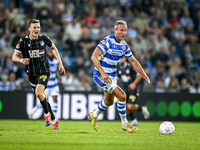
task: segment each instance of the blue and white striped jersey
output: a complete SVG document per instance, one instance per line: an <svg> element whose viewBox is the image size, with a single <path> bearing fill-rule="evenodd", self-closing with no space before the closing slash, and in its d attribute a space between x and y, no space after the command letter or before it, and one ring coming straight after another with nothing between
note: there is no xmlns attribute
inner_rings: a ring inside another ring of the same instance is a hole
<svg viewBox="0 0 200 150"><path fill-rule="evenodd" d="M47 86L47 88L53 88L58 85L58 82L56 77L56 73L58 65L58 62L56 58L53 58L53 60L50 60L48 57L50 68L51 73Z"/></svg>
<svg viewBox="0 0 200 150"><path fill-rule="evenodd" d="M127 58L132 57L130 56L134 56L133 55L128 44L123 40L119 42L115 37L114 33L113 35L108 36L103 39L97 46L102 52L102 54L103 55L99 56L99 60L102 67L106 74L107 74L112 77L116 77L117 75L117 67L119 63L123 56L124 56ZM100 72L98 71L96 67L95 67L94 71L94 75L100 76Z"/></svg>

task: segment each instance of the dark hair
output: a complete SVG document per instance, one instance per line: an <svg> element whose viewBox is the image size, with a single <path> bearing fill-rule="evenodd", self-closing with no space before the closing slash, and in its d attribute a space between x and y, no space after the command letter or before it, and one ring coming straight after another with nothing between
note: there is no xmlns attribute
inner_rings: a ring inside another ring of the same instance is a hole
<svg viewBox="0 0 200 150"><path fill-rule="evenodd" d="M40 20L34 19L30 19L29 22L29 28L31 24L36 23L40 23Z"/></svg>

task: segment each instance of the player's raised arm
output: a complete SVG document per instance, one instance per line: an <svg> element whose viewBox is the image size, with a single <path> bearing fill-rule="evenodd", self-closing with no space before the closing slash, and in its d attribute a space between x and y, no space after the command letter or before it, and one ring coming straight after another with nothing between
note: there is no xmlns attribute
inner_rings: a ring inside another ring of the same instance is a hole
<svg viewBox="0 0 200 150"><path fill-rule="evenodd" d="M23 59L19 57L20 53L16 51L15 50L12 56L12 61L16 62L20 62L24 64L24 65L28 65L30 60L30 58L27 58Z"/></svg>
<svg viewBox="0 0 200 150"><path fill-rule="evenodd" d="M135 69L136 71L140 73L147 82L150 83L150 79L149 78L144 71L140 64L136 59L134 56L132 56L129 58L128 59L131 64Z"/></svg>
<svg viewBox="0 0 200 150"><path fill-rule="evenodd" d="M59 68L60 73L64 73L65 75L65 70L62 63L58 50L54 44L51 48L52 51L57 60L58 60L59 64L58 68Z"/></svg>
<svg viewBox="0 0 200 150"><path fill-rule="evenodd" d="M110 78L105 72L101 66L98 58L102 53L100 49L97 47L96 47L91 57L91 59L93 63L97 69L100 73L103 79L106 83L110 83L112 80Z"/></svg>

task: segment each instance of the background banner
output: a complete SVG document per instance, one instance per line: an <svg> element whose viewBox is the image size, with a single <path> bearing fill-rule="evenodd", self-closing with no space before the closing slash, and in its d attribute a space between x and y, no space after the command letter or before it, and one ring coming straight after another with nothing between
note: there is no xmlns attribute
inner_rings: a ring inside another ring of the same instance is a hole
<svg viewBox="0 0 200 150"><path fill-rule="evenodd" d="M148 111L149 109L151 115L149 120L155 121L159 120L184 121L200 121L200 99L198 94L169 94L145 93L141 93L137 101L140 106L144 105L148 106ZM88 119L88 113L96 108L98 104L103 98L103 93L75 92L65 93L60 94L58 98L58 109L57 118L65 120L81 120ZM0 119L28 119L28 114L30 114L31 110L35 105L40 103L36 97L33 92L19 91L6 92L2 91L0 93ZM99 120L120 120L118 113L116 105L117 99L115 99L115 102L105 113L100 115ZM44 110L40 109L33 115L33 119L43 119L43 111ZM135 116L140 120L144 120L143 116L140 112L135 112ZM52 104L53 100L50 96L48 101Z"/></svg>

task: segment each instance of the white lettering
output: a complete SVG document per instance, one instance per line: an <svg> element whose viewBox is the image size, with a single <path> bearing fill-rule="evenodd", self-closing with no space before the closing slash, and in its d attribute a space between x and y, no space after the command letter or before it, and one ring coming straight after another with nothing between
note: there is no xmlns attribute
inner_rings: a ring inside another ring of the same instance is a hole
<svg viewBox="0 0 200 150"><path fill-rule="evenodd" d="M71 97L71 119L85 119L85 118L87 115L87 109L86 107L87 103L87 99L85 95L83 94L72 94Z"/></svg>
<svg viewBox="0 0 200 150"><path fill-rule="evenodd" d="M65 119L69 119L69 113L70 99L70 95L68 94L63 94L63 101L62 114L62 118Z"/></svg>
<svg viewBox="0 0 200 150"><path fill-rule="evenodd" d="M97 107L98 109L98 105L103 99L103 95L101 94L89 94L88 97L88 108L89 112L94 111ZM104 114L102 113L101 113L98 118L98 120L102 120L104 118Z"/></svg>

